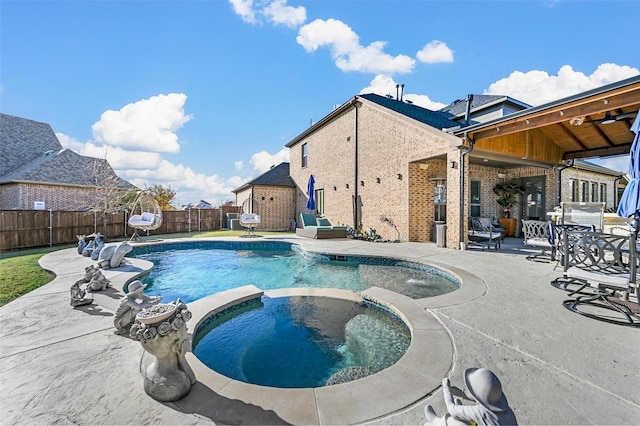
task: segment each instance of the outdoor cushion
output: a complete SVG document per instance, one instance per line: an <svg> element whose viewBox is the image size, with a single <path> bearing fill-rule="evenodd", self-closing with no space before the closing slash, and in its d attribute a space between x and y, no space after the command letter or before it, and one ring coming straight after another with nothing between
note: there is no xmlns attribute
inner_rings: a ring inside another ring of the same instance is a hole
<svg viewBox="0 0 640 426"><path fill-rule="evenodd" d="M317 226L332 226L328 219L324 218L317 218L316 220Z"/></svg>
<svg viewBox="0 0 640 426"><path fill-rule="evenodd" d="M302 225L303 227L316 226L316 218L315 214L303 213L301 213Z"/></svg>
<svg viewBox="0 0 640 426"><path fill-rule="evenodd" d="M155 216L153 213L147 212L143 212L142 215L141 220L144 221L153 223L155 220Z"/></svg>

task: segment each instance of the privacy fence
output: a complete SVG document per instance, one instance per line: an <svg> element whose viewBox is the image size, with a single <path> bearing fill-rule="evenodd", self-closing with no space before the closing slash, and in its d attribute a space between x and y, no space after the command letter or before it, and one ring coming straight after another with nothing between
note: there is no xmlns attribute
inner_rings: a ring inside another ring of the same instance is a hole
<svg viewBox="0 0 640 426"><path fill-rule="evenodd" d="M74 243L78 241L77 235L87 235L98 232L105 236L105 240L131 237L135 231L127 225L129 212L125 211L107 214L82 211L22 210L0 210L0 251ZM158 230L148 232L152 235L196 232L222 229L226 227L226 213L238 213L239 207L231 206L223 206L222 208L163 211L163 224Z"/></svg>

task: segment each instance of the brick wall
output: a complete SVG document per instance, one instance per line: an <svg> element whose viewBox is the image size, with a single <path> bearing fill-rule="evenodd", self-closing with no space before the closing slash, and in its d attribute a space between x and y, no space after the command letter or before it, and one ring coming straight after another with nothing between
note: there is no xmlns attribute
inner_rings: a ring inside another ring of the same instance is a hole
<svg viewBox="0 0 640 426"><path fill-rule="evenodd" d="M256 226L256 230L271 231L283 231L290 230L295 216L296 192L295 188L288 187L255 185L237 194L237 203L241 208L244 201L252 196L257 203L259 212L262 218L260 225Z"/></svg>
<svg viewBox="0 0 640 426"><path fill-rule="evenodd" d="M450 153L458 154L458 150L453 146L459 140L420 123L407 124L406 117L364 102L357 112L358 128L357 137L358 145L357 180L355 175L356 135L356 109L351 109L291 147L290 164L290 174L298 186L297 194L296 213L306 212L306 186L310 174L314 175L316 189L324 188L325 197L325 216L333 223L354 226L354 198L357 192L356 204L359 218L364 231L374 227L384 239L397 239L395 230L380 219L387 218L394 222L403 241L427 241L431 239L434 210L433 202L434 188L433 177L446 173L447 158ZM308 145L308 165L303 169L301 159L303 143ZM429 164L428 168L422 168L418 163Z"/></svg>
<svg viewBox="0 0 640 426"><path fill-rule="evenodd" d="M99 191L90 188L82 187L36 184L12 183L0 186L0 210L33 210L35 201L40 201L45 203L45 209L62 210L71 211L85 209L99 196Z"/></svg>

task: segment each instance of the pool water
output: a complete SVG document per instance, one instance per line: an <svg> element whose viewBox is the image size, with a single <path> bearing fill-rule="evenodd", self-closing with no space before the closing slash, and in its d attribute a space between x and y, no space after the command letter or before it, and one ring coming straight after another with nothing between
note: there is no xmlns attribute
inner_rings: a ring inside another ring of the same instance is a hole
<svg viewBox="0 0 640 426"><path fill-rule="evenodd" d="M218 248L164 249L157 251L144 251L134 250L133 256L154 262L154 268L141 280L147 285L146 294L162 296L164 304L179 298L184 302L188 303L217 292L252 284L263 290L304 287L336 288L359 291L375 286L388 289L413 298L431 297L459 289L459 283L454 278L429 267L388 259L359 258L355 261L330 260L330 256L305 255L299 249L276 247L247 250Z"/></svg>
<svg viewBox="0 0 640 426"><path fill-rule="evenodd" d="M194 339L193 352L205 365L226 376L243 382L266 386L288 388L303 388L325 386L330 379L338 383L375 373L395 363L406 351L410 342L410 332L404 323L389 312L373 305L329 297L299 296L271 298L264 296L244 304L241 308L229 309L213 318L197 331ZM354 369L360 373L357 377L348 377Z"/></svg>

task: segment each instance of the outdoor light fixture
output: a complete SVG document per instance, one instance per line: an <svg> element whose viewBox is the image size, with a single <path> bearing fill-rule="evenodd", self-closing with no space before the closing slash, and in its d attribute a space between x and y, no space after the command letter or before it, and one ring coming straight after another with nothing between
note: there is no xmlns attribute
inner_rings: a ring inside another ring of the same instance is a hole
<svg viewBox="0 0 640 426"><path fill-rule="evenodd" d="M335 186L333 186L333 190L336 191L337 189L337 187Z"/></svg>
<svg viewBox="0 0 640 426"><path fill-rule="evenodd" d="M402 180L403 177L402 174L398 173L397 175L397 179L400 180Z"/></svg>
<svg viewBox="0 0 640 426"><path fill-rule="evenodd" d="M603 119L600 123L605 125L615 123L616 120L612 115L610 111L607 111Z"/></svg>
<svg viewBox="0 0 640 426"><path fill-rule="evenodd" d="M360 181L360 185L363 186L364 186L364 181Z"/></svg>
<svg viewBox="0 0 640 426"><path fill-rule="evenodd" d="M501 173L501 172L497 174L498 178L503 179L507 176L506 175L505 173Z"/></svg>
<svg viewBox="0 0 640 426"><path fill-rule="evenodd" d="M452 169L456 169L457 167L457 162L453 161L452 160L449 164L450 168Z"/></svg>
<svg viewBox="0 0 640 426"><path fill-rule="evenodd" d="M347 184L349 183L345 184L345 188L348 189L349 189L349 184Z"/></svg>
<svg viewBox="0 0 640 426"><path fill-rule="evenodd" d="M381 179L379 178L380 177L376 178L376 181L378 184L381 183Z"/></svg>

